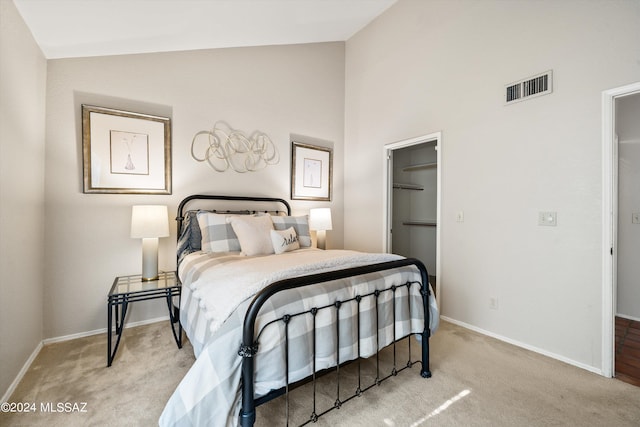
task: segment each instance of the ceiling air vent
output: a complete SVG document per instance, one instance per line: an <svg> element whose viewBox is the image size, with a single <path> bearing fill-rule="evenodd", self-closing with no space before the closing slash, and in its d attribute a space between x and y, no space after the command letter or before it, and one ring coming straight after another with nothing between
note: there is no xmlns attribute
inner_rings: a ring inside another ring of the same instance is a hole
<svg viewBox="0 0 640 427"><path fill-rule="evenodd" d="M515 82L505 86L505 99L507 104L524 100L551 93L552 91L552 71L550 70L541 74Z"/></svg>

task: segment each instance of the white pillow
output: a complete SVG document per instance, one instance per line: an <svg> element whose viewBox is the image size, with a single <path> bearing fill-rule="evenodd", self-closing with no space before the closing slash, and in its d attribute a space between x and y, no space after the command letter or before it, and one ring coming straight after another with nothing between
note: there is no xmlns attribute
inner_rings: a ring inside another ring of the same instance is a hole
<svg viewBox="0 0 640 427"><path fill-rule="evenodd" d="M272 230L270 231L273 248L276 254L279 254L301 248L300 247L298 237L294 228L292 226L286 230L278 231L280 230Z"/></svg>
<svg viewBox="0 0 640 427"><path fill-rule="evenodd" d="M274 254L274 249L271 240L270 231L274 229L270 216L263 216L241 217L237 216L231 218L230 221L232 227L239 240L242 253L247 256L269 254Z"/></svg>

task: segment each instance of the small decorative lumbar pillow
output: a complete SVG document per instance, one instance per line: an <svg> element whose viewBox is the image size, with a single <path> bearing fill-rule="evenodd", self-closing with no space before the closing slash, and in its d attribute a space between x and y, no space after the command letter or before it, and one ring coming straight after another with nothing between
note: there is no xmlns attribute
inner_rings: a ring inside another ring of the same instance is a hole
<svg viewBox="0 0 640 427"><path fill-rule="evenodd" d="M249 256L256 255L273 254L274 252L269 230L273 230L273 224L270 216L252 216L248 217L234 216L230 220L231 225L240 243L242 254Z"/></svg>
<svg viewBox="0 0 640 427"><path fill-rule="evenodd" d="M292 216L271 216L275 230L285 230L292 226L295 230L299 240L300 247L311 247L311 240L310 231L308 223L308 215L294 217Z"/></svg>
<svg viewBox="0 0 640 427"><path fill-rule="evenodd" d="M301 248L300 247L298 237L294 228L291 227L286 230L271 230L271 239L273 244L273 248L276 254L279 254Z"/></svg>

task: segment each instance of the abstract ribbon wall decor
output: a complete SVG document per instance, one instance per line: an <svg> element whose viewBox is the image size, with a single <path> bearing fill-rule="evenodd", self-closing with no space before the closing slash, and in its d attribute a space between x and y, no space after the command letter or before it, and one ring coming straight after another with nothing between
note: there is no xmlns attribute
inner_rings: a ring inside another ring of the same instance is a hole
<svg viewBox="0 0 640 427"><path fill-rule="evenodd" d="M211 168L218 172L223 172L230 168L239 173L252 172L264 168L268 165L278 164L280 158L277 149L267 134L256 130L249 136L239 130L234 129L224 121L217 121L211 130L204 130L196 133L193 138L191 146L191 155L198 162L207 162Z"/></svg>

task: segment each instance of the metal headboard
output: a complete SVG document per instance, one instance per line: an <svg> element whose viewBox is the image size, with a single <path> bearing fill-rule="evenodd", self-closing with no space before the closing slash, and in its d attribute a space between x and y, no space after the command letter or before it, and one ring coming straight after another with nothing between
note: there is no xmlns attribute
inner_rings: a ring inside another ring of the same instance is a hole
<svg viewBox="0 0 640 427"><path fill-rule="evenodd" d="M178 239L181 234L185 211L185 208L189 202L200 200L220 200L227 201L252 202L270 202L283 205L286 209L286 214L291 216L291 208L289 204L286 200L279 198L264 197L242 196L216 195L210 195L194 194L183 199L178 206L176 221L177 221L177 233ZM220 210L216 212L225 213L248 214L260 212L257 210L239 210L235 211L227 210Z"/></svg>

